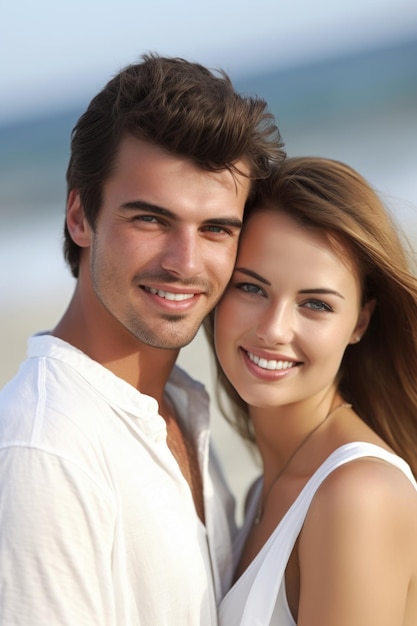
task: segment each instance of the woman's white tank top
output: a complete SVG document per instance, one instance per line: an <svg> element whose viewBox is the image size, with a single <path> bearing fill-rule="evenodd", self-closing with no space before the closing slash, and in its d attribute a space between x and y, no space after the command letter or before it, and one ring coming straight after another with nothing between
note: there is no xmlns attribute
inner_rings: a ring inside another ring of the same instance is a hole
<svg viewBox="0 0 417 626"><path fill-rule="evenodd" d="M399 457L374 444L362 442L355 442L344 445L337 449L326 459L309 480L283 518L255 558L230 590L221 603L219 611L219 626L296 626L288 605L285 588L285 570L291 553L305 519L312 500L317 490L330 473L343 464L364 457L374 457L379 458L399 468L409 479L417 490L417 484L407 463ZM261 493L262 485L260 481L248 508L246 519L239 538L242 545L253 522Z"/></svg>

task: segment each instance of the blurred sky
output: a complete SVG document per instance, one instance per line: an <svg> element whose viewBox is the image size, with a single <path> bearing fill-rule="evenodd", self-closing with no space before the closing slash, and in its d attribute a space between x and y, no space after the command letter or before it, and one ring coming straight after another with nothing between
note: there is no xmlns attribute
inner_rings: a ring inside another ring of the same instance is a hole
<svg viewBox="0 0 417 626"><path fill-rule="evenodd" d="M417 33L417 0L290 0L205 0L96 0L0 0L0 123L75 104L82 98L88 100L123 66L136 60L144 52L153 51L172 56L182 56L212 67L224 67L234 78L273 66L280 67L334 55L408 37Z"/></svg>

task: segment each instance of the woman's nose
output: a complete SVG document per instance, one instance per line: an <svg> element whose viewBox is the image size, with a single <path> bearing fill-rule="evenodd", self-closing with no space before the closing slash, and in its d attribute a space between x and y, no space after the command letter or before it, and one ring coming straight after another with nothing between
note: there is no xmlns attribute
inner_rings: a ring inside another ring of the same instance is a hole
<svg viewBox="0 0 417 626"><path fill-rule="evenodd" d="M294 332L294 310L290 303L278 303L268 308L259 318L256 331L259 338L267 345L284 344L289 344L293 338Z"/></svg>

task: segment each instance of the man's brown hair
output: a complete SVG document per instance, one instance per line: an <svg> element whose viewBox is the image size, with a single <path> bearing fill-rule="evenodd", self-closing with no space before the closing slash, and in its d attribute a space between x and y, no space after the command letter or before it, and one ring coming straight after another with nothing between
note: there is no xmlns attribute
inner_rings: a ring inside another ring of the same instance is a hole
<svg viewBox="0 0 417 626"><path fill-rule="evenodd" d="M143 56L140 63L130 65L117 74L92 101L73 129L70 160L67 172L67 192L77 189L88 223L94 228L101 204L103 185L112 173L121 139L127 135L151 142L173 154L191 159L197 166L209 171L234 170L236 161L243 160L248 165L251 179L255 180L267 177L271 165L281 161L285 157L278 128L263 99L239 95L234 89L228 76L222 71L214 73L201 65L178 58L166 58L151 54ZM65 225L65 257L74 276L78 276L80 248L74 243Z"/></svg>

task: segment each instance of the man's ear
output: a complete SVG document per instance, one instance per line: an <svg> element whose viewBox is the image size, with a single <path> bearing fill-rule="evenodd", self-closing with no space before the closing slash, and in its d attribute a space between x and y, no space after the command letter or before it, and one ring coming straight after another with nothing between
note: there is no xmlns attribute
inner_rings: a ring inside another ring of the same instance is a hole
<svg viewBox="0 0 417 626"><path fill-rule="evenodd" d="M352 333L351 338L349 342L351 344L359 342L366 331L370 322L373 313L376 305L376 299L371 299L365 303L360 312L358 318L357 323L353 332Z"/></svg>
<svg viewBox="0 0 417 626"><path fill-rule="evenodd" d="M86 218L79 193L76 189L72 189L69 193L68 196L66 212L66 221L68 230L74 242L81 247L89 247L91 244L92 230Z"/></svg>

